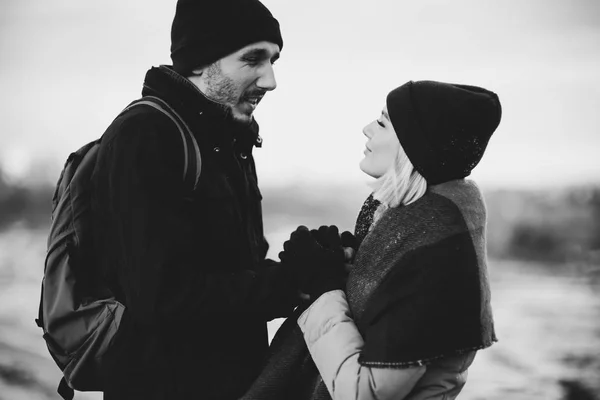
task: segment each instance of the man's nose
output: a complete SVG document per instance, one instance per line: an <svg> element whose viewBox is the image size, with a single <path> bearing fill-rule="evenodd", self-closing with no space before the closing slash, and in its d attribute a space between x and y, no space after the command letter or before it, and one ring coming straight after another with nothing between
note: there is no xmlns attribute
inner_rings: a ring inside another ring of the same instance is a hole
<svg viewBox="0 0 600 400"><path fill-rule="evenodd" d="M277 86L273 65L269 63L263 70L256 84L260 88L267 91L273 91Z"/></svg>

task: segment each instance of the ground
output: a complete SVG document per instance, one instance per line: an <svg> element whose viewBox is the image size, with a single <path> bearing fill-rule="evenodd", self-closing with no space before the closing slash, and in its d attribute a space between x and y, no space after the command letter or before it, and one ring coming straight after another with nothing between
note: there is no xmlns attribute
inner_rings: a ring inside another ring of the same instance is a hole
<svg viewBox="0 0 600 400"><path fill-rule="evenodd" d="M590 280L585 267L578 268L568 265L561 267L514 261L490 260L490 271L493 310L499 342L489 349L479 352L469 372L468 382L459 399L464 400L577 400L600 399L600 291ZM48 353L39 329L33 321L37 316L45 250L45 232L17 228L0 234L0 400L46 400L59 398L55 391L61 375ZM77 393L76 400L101 399L101 395L96 393ZM281 238L275 232L271 238L275 250ZM281 321L275 321L269 325L271 335ZM286 233L292 229L281 229Z"/></svg>

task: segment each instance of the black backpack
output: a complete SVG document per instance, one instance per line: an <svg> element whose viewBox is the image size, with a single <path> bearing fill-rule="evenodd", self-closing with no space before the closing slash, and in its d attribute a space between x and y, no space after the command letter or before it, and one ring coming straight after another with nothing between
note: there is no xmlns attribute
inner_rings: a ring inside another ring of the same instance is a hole
<svg viewBox="0 0 600 400"><path fill-rule="evenodd" d="M84 391L103 391L100 371L103 357L109 348L118 329L125 307L114 297L103 283L89 277L98 276L93 263L93 248L91 236L91 211L89 182L94 168L101 138L84 146L69 156L60 175L52 201L52 223L47 243L47 251L37 325L41 328L50 354L64 374L57 391L65 399L73 399L75 390ZM192 190L196 188L201 170L201 159L198 145L193 135L181 117L164 101L156 97L147 96L133 102L122 111L119 116L134 107L142 106L151 107L165 114L177 125L183 144L184 167L183 176L184 182Z"/></svg>

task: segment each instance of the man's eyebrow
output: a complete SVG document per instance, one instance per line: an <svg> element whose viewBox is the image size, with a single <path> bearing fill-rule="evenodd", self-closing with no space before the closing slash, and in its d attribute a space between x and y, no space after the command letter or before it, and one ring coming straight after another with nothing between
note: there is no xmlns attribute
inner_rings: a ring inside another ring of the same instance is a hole
<svg viewBox="0 0 600 400"><path fill-rule="evenodd" d="M259 48L255 48L253 49L249 49L242 54L242 57L262 57L266 56L267 51L265 49Z"/></svg>
<svg viewBox="0 0 600 400"><path fill-rule="evenodd" d="M261 58L267 58L269 54L269 53L266 49L260 48L253 48L255 49L250 49L245 52L242 54L242 58L252 57ZM280 53L276 52L271 58L272 63L273 62L280 58Z"/></svg>

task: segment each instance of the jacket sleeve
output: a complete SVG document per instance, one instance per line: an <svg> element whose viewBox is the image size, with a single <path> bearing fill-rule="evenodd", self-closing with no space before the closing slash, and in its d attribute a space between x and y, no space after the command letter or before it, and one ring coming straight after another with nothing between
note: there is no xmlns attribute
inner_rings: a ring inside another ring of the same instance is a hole
<svg viewBox="0 0 600 400"><path fill-rule="evenodd" d="M182 181L183 157L179 157L182 151L179 136L171 125L151 124L145 119L137 118L119 127L119 134L108 137L100 150L97 167L107 172L96 176L99 200L96 210L102 215L101 228L105 241L104 250L113 253L112 262L116 264L117 278L132 317L140 323L155 324L175 323L204 316L211 313L254 313L265 320L285 316L293 310L297 296L289 272L278 263L268 262L257 272L244 265L236 272L206 272L225 270L217 266L201 265L206 259L197 251L193 233L195 228L183 203Z"/></svg>
<svg viewBox="0 0 600 400"><path fill-rule="evenodd" d="M398 369L369 367L363 366L357 361L364 344L363 339L350 315L350 311L344 291L336 290L325 293L320 297L298 318L298 323L302 331L309 351L333 400L343 399L360 400L373 400L402 399L406 397L426 371L426 366Z"/></svg>

